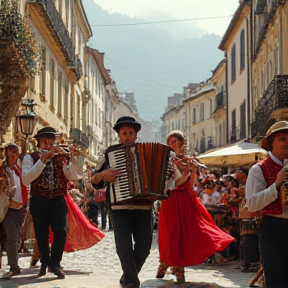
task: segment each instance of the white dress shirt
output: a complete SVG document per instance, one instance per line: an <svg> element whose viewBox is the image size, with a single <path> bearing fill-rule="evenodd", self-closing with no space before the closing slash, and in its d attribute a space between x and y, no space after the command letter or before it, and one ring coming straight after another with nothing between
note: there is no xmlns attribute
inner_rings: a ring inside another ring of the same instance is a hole
<svg viewBox="0 0 288 288"><path fill-rule="evenodd" d="M249 212L255 212L259 211L276 200L278 196L278 191L277 191L275 183L266 188L266 184L264 176L261 168L257 162L250 168L248 176L245 187L245 193L246 203L245 207L247 207ZM269 155L273 161L279 165L283 166L283 162L278 159L269 151ZM284 208L282 215L272 215L278 217L288 218L288 208Z"/></svg>
<svg viewBox="0 0 288 288"><path fill-rule="evenodd" d="M22 164L22 180L25 186L26 185L27 186L36 179L40 176L43 170L46 166L41 160L42 159L38 159L34 166L34 161L31 155L30 154L26 154L28 155L25 155ZM63 172L65 168L67 170L71 169L71 166L69 165L63 165ZM70 181L74 180L76 179L69 179L67 176L66 178ZM71 173L69 174L72 174L72 170Z"/></svg>

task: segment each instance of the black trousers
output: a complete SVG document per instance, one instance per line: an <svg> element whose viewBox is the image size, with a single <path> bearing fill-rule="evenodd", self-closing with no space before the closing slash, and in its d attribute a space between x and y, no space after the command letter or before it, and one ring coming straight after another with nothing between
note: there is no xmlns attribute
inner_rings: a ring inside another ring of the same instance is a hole
<svg viewBox="0 0 288 288"><path fill-rule="evenodd" d="M32 196L30 202L30 210L33 220L34 228L37 241L38 248L40 253L40 260L42 264L47 265L53 267L59 267L61 262L64 249L66 241L68 229L68 218L67 220L68 210L67 205L64 196L61 196L49 199L41 196ZM49 239L49 228L50 224L53 232L54 236L53 242L51 248L51 252L50 254Z"/></svg>
<svg viewBox="0 0 288 288"><path fill-rule="evenodd" d="M252 234L245 234L241 236L241 242L243 246L243 258L244 266L249 268L252 263L256 263L260 261L259 248L258 234L254 234L250 233Z"/></svg>
<svg viewBox="0 0 288 288"><path fill-rule="evenodd" d="M101 227L102 229L106 229L107 215L107 208L106 201L101 202L97 203L99 208L101 212Z"/></svg>
<svg viewBox="0 0 288 288"><path fill-rule="evenodd" d="M146 259L150 253L153 229L152 224L152 210L112 210L111 213L114 229L116 247L116 251L121 263L121 265L123 272L122 280L127 284L131 283L140 285L138 275Z"/></svg>
<svg viewBox="0 0 288 288"><path fill-rule="evenodd" d="M262 263L264 269L265 283L265 288L288 288L288 219L279 218L271 216L264 215L261 222L259 226L259 238L260 252Z"/></svg>

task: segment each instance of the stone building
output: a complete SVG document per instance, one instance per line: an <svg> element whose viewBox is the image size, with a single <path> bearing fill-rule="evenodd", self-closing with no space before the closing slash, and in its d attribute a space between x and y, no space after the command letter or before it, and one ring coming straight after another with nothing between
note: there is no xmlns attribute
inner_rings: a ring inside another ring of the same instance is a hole
<svg viewBox="0 0 288 288"><path fill-rule="evenodd" d="M11 118L7 119L11 127L6 136L5 142L13 140L14 141L23 142L23 138L13 118L18 110L18 114L24 113L23 106L19 105L21 101L31 102L33 100L38 118L34 133L43 126L48 125L53 127L64 135L72 140L78 140L78 144L87 147L88 143L83 130L83 113L85 110L85 98L86 98L83 73L84 53L85 46L92 33L81 1L77 0L66 0L68 1L51 0L35 1L29 0L13 1L3 1L4 2L11 2L14 8L12 14L8 17L12 18L18 13L27 23L31 31L30 32L24 31L23 34L30 37L34 42L34 53L38 56L33 59L34 66L38 66L38 71L26 75L26 89L19 93L20 101L13 101L9 104L13 106ZM10 63L16 58L12 55L9 59ZM10 31L12 37L14 32ZM19 59L18 64L22 64Z"/></svg>
<svg viewBox="0 0 288 288"><path fill-rule="evenodd" d="M251 125L251 136L254 142L259 142L265 135L267 130L274 122L282 120L288 120L288 51L288 1L284 0L275 0L271 1L257 0L252 0L251 11L253 16L251 25L254 27L252 35L251 51L252 51L251 59L252 63L251 72L252 76L251 87L251 91L252 99L251 108L254 113Z"/></svg>

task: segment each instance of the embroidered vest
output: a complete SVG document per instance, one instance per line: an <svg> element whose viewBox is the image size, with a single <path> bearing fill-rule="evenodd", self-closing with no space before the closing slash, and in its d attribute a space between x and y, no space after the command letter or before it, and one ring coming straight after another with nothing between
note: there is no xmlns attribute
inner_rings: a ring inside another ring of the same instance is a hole
<svg viewBox="0 0 288 288"><path fill-rule="evenodd" d="M67 194L67 184L68 182L64 174L63 169L62 161L61 157L55 157L50 161L48 162L40 175L35 180L31 182L31 194L32 196L36 195L40 195L49 198L53 198L59 196L63 196ZM34 165L40 158L39 152L35 152L30 155L33 159Z"/></svg>
<svg viewBox="0 0 288 288"><path fill-rule="evenodd" d="M262 170L263 175L266 182L266 188L267 188L272 185L275 181L277 177L277 173L283 168L272 160L270 156L266 158L258 164ZM261 216L266 214L275 215L282 215L282 210L281 199L278 195L278 197L275 201L263 208L260 212Z"/></svg>

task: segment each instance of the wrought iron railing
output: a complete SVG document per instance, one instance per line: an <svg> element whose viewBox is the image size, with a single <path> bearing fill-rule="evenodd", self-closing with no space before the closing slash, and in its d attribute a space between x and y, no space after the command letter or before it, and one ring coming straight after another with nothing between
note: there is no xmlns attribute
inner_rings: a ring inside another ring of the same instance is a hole
<svg viewBox="0 0 288 288"><path fill-rule="evenodd" d="M222 108L226 105L226 100L225 96L226 96L224 92L222 91L218 92L215 96L215 110L214 108L213 114L215 114L217 110L221 109Z"/></svg>
<svg viewBox="0 0 288 288"><path fill-rule="evenodd" d="M281 109L288 109L288 75L276 75L269 85L268 89L264 92L263 97L259 99L258 104L255 110L255 121L251 125L251 135L253 139L257 134L261 134L265 135L266 131L269 127L271 123L276 121L275 116L275 111ZM278 118L277 119L281 118L281 115L277 114Z"/></svg>
<svg viewBox="0 0 288 288"><path fill-rule="evenodd" d="M42 10L49 21L52 29L55 35L55 40L60 44L58 45L62 46L66 57L66 61L69 62L73 63L75 60L75 54L74 50L73 41L70 36L68 31L62 19L60 14L56 8L55 5L52 0L28 0L28 3L35 3L41 5Z"/></svg>

